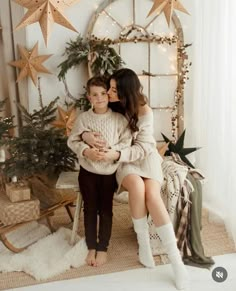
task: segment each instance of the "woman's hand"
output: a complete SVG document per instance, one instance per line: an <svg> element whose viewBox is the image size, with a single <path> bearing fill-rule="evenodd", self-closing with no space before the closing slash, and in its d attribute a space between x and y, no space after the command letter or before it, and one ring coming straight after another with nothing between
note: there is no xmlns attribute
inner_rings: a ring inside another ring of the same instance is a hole
<svg viewBox="0 0 236 291"><path fill-rule="evenodd" d="M83 132L81 138L82 136L82 140L92 147L95 148L99 149L107 147L107 143L106 142L103 138L102 134L97 132Z"/></svg>
<svg viewBox="0 0 236 291"><path fill-rule="evenodd" d="M108 161L108 162L111 161L115 161L119 160L120 156L120 152L112 149L109 149L104 152L104 156L103 160Z"/></svg>
<svg viewBox="0 0 236 291"><path fill-rule="evenodd" d="M83 151L83 155L89 159L93 161L97 161L104 160L104 155L106 154L102 151L99 151L99 149L93 148L88 148L90 149L86 149Z"/></svg>

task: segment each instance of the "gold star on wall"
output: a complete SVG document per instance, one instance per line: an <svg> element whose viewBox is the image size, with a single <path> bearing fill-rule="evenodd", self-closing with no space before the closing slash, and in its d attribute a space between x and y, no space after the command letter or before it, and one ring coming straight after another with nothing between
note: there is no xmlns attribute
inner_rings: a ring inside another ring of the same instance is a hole
<svg viewBox="0 0 236 291"><path fill-rule="evenodd" d="M77 115L76 109L73 107L67 111L63 110L59 105L58 108L58 120L53 121L51 124L56 127L60 128L64 128L65 129L65 133L68 137L69 136L73 126L76 119Z"/></svg>
<svg viewBox="0 0 236 291"><path fill-rule="evenodd" d="M171 17L172 19L173 10L175 9L187 14L189 14L188 12L180 2L181 1L175 0L154 0L154 3L151 9L148 14L148 16L155 12L159 15L162 12L164 12L168 25L170 25Z"/></svg>
<svg viewBox="0 0 236 291"><path fill-rule="evenodd" d="M38 41L30 52L25 48L19 45L18 46L19 53L21 58L19 60L10 62L9 64L18 68L21 69L19 75L17 79L17 82L28 76L30 77L35 85L36 87L37 83L37 76L39 72L51 74L51 72L46 69L42 64L45 61L50 57L53 55L38 55Z"/></svg>
<svg viewBox="0 0 236 291"><path fill-rule="evenodd" d="M76 32L78 31L74 28L63 14L64 10L80 0L30 0L32 1L26 0L12 0L22 6L28 9L27 13L26 13L21 21L17 26L16 29L19 29L36 22L39 22L41 29L46 44L47 46L48 41L54 22Z"/></svg>

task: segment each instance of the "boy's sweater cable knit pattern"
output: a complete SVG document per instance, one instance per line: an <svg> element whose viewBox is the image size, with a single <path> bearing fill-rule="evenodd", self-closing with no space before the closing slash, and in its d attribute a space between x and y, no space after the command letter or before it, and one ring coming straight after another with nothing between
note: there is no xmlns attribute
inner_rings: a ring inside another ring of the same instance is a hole
<svg viewBox="0 0 236 291"><path fill-rule="evenodd" d="M92 161L83 156L83 151L90 146L81 140L81 134L85 131L93 131L101 133L103 137L107 143L108 147L117 150L121 150L131 145L132 136L130 131L128 127L128 123L125 117L118 113L114 112L110 109L104 114L98 114L94 113L92 109L87 111L80 114L74 124L71 134L68 139L68 145L77 155L79 159L79 164L88 171L99 174L108 175L112 174L117 170L119 163L106 162L102 161Z"/></svg>

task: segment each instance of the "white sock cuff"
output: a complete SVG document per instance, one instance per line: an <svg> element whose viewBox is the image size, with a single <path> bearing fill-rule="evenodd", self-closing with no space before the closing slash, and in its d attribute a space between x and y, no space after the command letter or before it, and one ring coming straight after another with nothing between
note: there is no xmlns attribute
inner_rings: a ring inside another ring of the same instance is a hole
<svg viewBox="0 0 236 291"><path fill-rule="evenodd" d="M173 227L172 223L167 223L167 224L157 227L156 228L157 233L162 241L165 243L166 242L175 241L176 243L176 238Z"/></svg>
<svg viewBox="0 0 236 291"><path fill-rule="evenodd" d="M137 219L133 218L132 219L134 226L135 233L136 232L143 232L147 230L148 230L147 216L145 216L145 217Z"/></svg>

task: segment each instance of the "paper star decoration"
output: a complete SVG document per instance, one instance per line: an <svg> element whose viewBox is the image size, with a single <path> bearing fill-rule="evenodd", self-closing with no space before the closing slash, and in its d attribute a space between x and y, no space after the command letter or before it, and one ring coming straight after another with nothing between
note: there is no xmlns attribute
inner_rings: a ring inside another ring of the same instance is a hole
<svg viewBox="0 0 236 291"><path fill-rule="evenodd" d="M18 46L19 53L21 58L19 60L10 62L9 64L18 68L21 69L19 75L17 79L17 82L28 76L30 77L35 85L36 87L37 83L37 77L38 73L46 73L51 74L51 72L41 64L53 55L38 55L38 41L30 52L25 48L19 45Z"/></svg>
<svg viewBox="0 0 236 291"><path fill-rule="evenodd" d="M184 143L185 133L185 129L179 138L176 143L172 143L162 132L162 135L166 143L169 143L168 147L169 149L170 150L166 151L165 156L170 156L171 154L171 152L178 154L182 161L192 168L195 168L185 156L199 149L198 147L188 148L184 148Z"/></svg>
<svg viewBox="0 0 236 291"><path fill-rule="evenodd" d="M28 10L21 21L17 26L16 29L19 29L34 23L39 22L46 46L48 44L48 40L54 23L56 23L74 31L77 32L77 31L70 23L63 13L65 9L69 7L80 0L22 0L12 0L22 6L28 9Z"/></svg>
<svg viewBox="0 0 236 291"><path fill-rule="evenodd" d="M63 110L59 105L58 107L58 120L53 121L51 124L56 127L65 129L65 133L68 137L69 136L75 121L77 116L76 109L73 107L67 111Z"/></svg>
<svg viewBox="0 0 236 291"><path fill-rule="evenodd" d="M167 150L168 150L169 143L170 142L166 143L160 147L159 146L158 151L162 158L163 158Z"/></svg>
<svg viewBox="0 0 236 291"><path fill-rule="evenodd" d="M187 14L189 14L188 12L180 2L181 1L175 0L154 0L154 3L150 11L149 12L147 17L151 15L151 14L155 12L159 15L162 12L164 12L168 25L169 27L172 16L174 8L175 9Z"/></svg>

